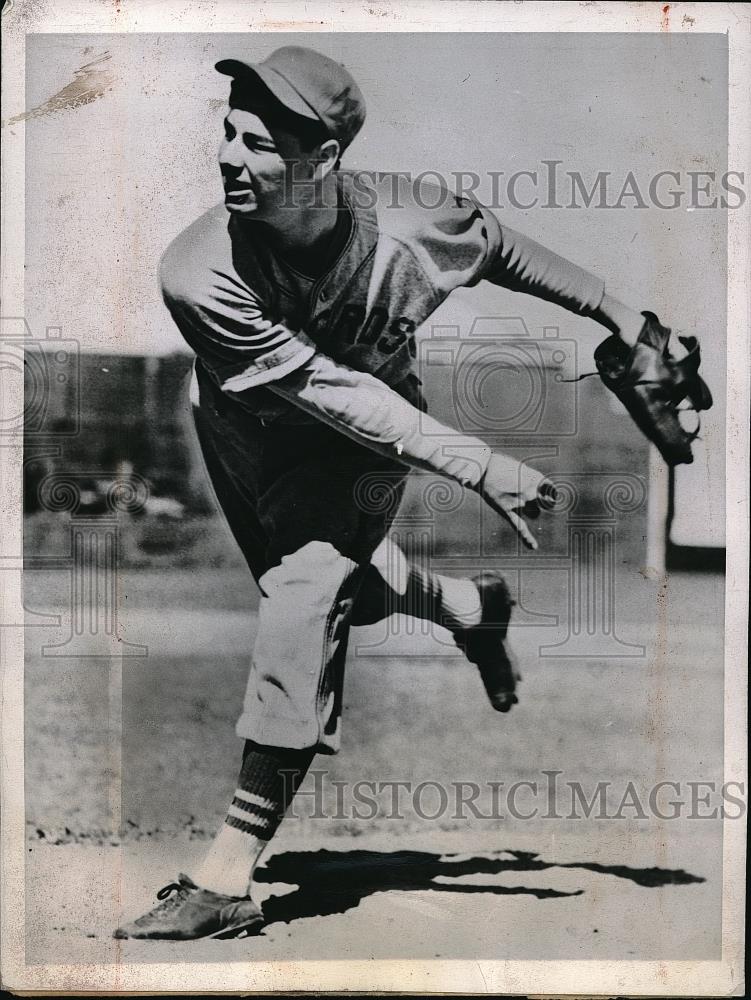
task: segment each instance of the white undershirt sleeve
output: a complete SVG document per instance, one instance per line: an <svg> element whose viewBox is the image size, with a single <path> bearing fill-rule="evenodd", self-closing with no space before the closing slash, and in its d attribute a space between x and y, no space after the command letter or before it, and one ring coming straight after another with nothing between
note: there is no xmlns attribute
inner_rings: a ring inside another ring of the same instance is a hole
<svg viewBox="0 0 751 1000"><path fill-rule="evenodd" d="M369 374L352 369L316 352L305 364L288 376L268 383L267 388L342 433L382 455L415 467L444 475L469 488L477 488L487 467L491 450L481 439L452 429L419 410L379 379Z"/></svg>

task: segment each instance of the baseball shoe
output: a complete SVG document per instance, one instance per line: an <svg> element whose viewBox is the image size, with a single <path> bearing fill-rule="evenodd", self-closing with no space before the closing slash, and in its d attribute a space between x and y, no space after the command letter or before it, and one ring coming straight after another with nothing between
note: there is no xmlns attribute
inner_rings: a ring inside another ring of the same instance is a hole
<svg viewBox="0 0 751 1000"><path fill-rule="evenodd" d="M248 897L232 897L199 888L186 876L181 874L178 881L164 886L157 894L157 898L163 901L149 912L114 931L113 937L118 939L191 940L206 938L232 938L249 936L257 931L264 921L260 908Z"/></svg>
<svg viewBox="0 0 751 1000"><path fill-rule="evenodd" d="M507 712L519 701L515 692L517 682L521 679L507 644L507 632L512 608L515 602L511 598L504 578L498 572L486 571L472 578L479 591L481 606L481 620L478 625L454 631L454 639L467 658L478 667L487 695L493 708L500 712Z"/></svg>

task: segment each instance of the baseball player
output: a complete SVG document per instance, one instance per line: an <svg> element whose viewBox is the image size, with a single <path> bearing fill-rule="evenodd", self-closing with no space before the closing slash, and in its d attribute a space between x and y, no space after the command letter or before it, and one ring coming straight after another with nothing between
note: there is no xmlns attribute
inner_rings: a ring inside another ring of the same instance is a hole
<svg viewBox="0 0 751 1000"><path fill-rule="evenodd" d="M403 176L364 177L341 169L340 159L366 120L364 98L346 68L310 49L285 45L261 63L223 60L215 68L232 80L219 157L225 200L196 220L166 249L160 272L164 300L181 333L196 355L191 393L198 437L212 488L262 594L245 701L235 731L245 741L239 779L224 822L199 867L159 890L157 907L115 931L116 938L186 939L245 936L261 928L264 916L250 896L254 868L317 752L336 753L340 744L343 669L349 628L402 612L449 627L459 647L477 667L493 708L506 712L516 701L517 674L505 641L512 603L499 573L458 580L419 570L387 536L410 466L441 474L474 491L510 524L530 549L537 544L523 517L555 502L555 488L541 473L429 417L415 370L415 331L454 289L487 281L540 297L594 320L611 332L594 357L600 374L669 462L691 461L691 439L677 416L679 402L706 409L712 399L698 375L698 344L687 337L678 348L653 314L636 312L607 293L603 281L502 224L489 210L468 197L429 198ZM369 503L373 495L390 496L393 503Z"/></svg>

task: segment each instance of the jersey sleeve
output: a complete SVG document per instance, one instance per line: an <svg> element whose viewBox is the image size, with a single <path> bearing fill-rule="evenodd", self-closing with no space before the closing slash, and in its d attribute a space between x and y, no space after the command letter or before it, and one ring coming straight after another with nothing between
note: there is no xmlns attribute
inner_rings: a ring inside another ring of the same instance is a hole
<svg viewBox="0 0 751 1000"><path fill-rule="evenodd" d="M454 289L474 285L483 278L500 245L500 232L496 218L471 198L458 196L444 187L417 179L413 181L405 175L384 175L378 190L379 226L383 235L408 250L434 294L434 305L438 304Z"/></svg>
<svg viewBox="0 0 751 1000"><path fill-rule="evenodd" d="M571 311L590 316L601 303L604 292L604 282L589 272L524 235L503 224L491 210L468 196L458 196L440 186L408 181L405 177L392 191L398 192L398 201L393 193L389 210L382 213L386 230L396 239L407 243L435 291L438 302L456 288L471 286L484 279L494 284L550 301Z"/></svg>
<svg viewBox="0 0 751 1000"><path fill-rule="evenodd" d="M604 282L598 277L526 236L504 225L488 209L482 209L489 230L495 230L493 245L489 250L482 277L494 284L550 301L573 312L589 316L601 305L605 289Z"/></svg>
<svg viewBox="0 0 751 1000"><path fill-rule="evenodd" d="M185 340L214 375L222 389L237 392L259 386L285 376L306 362L315 351L315 345L303 332L292 329L280 318L275 317L255 293L234 274L206 266L194 267L185 259L176 261L174 253L167 251L160 265L160 285L165 304Z"/></svg>
<svg viewBox="0 0 751 1000"><path fill-rule="evenodd" d="M441 297L460 287L473 286L483 278L490 262L494 259L499 246L499 239L494 218L489 220L481 207L470 199L453 197L441 210L432 214L429 225L425 226L419 234L414 246L418 259Z"/></svg>

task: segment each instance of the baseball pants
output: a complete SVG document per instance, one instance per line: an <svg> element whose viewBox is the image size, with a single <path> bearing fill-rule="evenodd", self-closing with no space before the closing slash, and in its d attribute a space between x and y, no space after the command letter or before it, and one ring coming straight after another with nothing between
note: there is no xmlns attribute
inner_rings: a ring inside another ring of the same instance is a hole
<svg viewBox="0 0 751 1000"><path fill-rule="evenodd" d="M204 376L198 379L198 400L193 396L193 415L202 455L217 501L261 591L258 626L242 713L235 726L238 736L268 745L336 753L340 746L343 679L349 629L361 590L362 624L384 617L388 612L380 588L383 578L370 567L376 549L381 560L405 559L386 537L404 490L407 467L381 457L322 424L287 425L263 422L231 401Z"/></svg>

